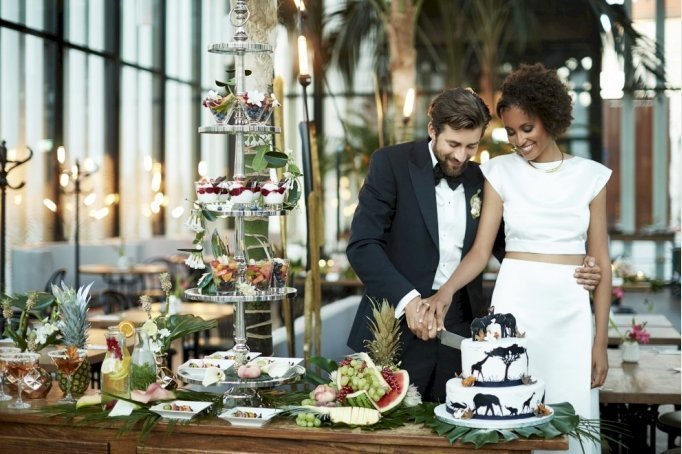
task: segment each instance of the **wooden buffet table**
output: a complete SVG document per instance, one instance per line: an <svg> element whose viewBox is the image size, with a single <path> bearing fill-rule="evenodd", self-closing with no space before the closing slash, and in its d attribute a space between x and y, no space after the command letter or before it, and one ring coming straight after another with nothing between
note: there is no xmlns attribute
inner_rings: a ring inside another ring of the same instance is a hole
<svg viewBox="0 0 682 454"><path fill-rule="evenodd" d="M420 426L408 425L397 429L372 432L346 429L312 428L308 429L297 426L292 419L278 419L263 428L232 427L228 422L215 418L185 425L177 424L169 435L166 424L158 424L144 444L138 441L139 432L135 430L118 437L116 428L99 428L79 426L64 426L61 419L48 417L32 410L12 410L7 408L7 403L1 402L0 407L0 444L2 452L45 452L78 454L105 453L137 453L240 452L299 453L303 451L331 453L361 452L365 453L418 452L459 454L470 453L474 450L473 445L457 443L451 446L446 438L439 436ZM486 446L475 452L479 453L530 453L532 449L565 450L569 447L566 436L551 440L533 439ZM53 387L48 399L30 401L34 407L43 406L60 398L58 385Z"/></svg>

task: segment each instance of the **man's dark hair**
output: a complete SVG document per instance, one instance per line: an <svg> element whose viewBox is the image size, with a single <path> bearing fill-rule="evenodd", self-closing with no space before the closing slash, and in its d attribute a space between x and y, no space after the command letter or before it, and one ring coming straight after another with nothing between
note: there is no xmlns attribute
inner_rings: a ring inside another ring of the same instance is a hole
<svg viewBox="0 0 682 454"><path fill-rule="evenodd" d="M505 79L502 85L502 93L496 108L497 115L501 118L501 113L505 110L513 107L517 107L528 115L537 118L541 121L544 128L552 137L556 138L563 134L570 126L572 121L572 100L565 85L561 81L554 70L545 68L540 62L533 65L522 65Z"/></svg>
<svg viewBox="0 0 682 454"><path fill-rule="evenodd" d="M484 132L492 118L489 109L480 97L472 90L468 88L456 88L446 90L434 98L429 108L428 115L437 135L441 133L445 125L449 125L453 129L474 129L482 126Z"/></svg>

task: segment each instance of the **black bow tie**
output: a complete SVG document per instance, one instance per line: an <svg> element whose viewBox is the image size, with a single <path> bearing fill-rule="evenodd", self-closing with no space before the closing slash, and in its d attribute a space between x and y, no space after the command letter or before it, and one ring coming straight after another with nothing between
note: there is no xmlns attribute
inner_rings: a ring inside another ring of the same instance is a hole
<svg viewBox="0 0 682 454"><path fill-rule="evenodd" d="M440 165L441 164L436 164L433 169L435 185L438 185L441 179L445 178L450 188L454 191L461 183L461 175L453 177L445 175Z"/></svg>

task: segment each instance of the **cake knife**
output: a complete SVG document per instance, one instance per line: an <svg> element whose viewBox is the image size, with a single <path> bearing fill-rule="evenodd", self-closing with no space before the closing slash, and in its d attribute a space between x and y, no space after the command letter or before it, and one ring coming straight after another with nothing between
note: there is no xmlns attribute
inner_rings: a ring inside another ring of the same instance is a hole
<svg viewBox="0 0 682 454"><path fill-rule="evenodd" d="M443 345L453 348L461 350L461 344L465 337L456 334L448 331L445 329L441 329L437 334L438 337Z"/></svg>

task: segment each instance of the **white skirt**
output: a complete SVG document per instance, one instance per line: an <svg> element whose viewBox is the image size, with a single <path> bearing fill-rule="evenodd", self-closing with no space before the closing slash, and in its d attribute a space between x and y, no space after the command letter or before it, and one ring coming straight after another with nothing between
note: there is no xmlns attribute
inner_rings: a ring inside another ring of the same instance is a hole
<svg viewBox="0 0 682 454"><path fill-rule="evenodd" d="M546 404L569 402L578 414L587 419L599 419L598 389L591 390L591 356L593 337L589 292L577 283L573 275L577 266L545 263L504 258L496 282L491 303L497 313L511 313L516 317L518 331L525 332L528 344L530 374L543 379L546 384ZM569 452L583 452L578 442L571 438ZM585 452L600 452L596 446L585 446Z"/></svg>

